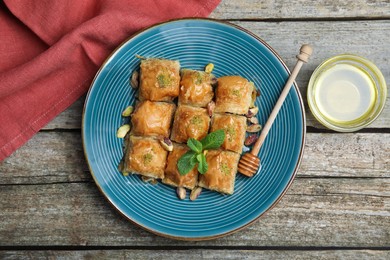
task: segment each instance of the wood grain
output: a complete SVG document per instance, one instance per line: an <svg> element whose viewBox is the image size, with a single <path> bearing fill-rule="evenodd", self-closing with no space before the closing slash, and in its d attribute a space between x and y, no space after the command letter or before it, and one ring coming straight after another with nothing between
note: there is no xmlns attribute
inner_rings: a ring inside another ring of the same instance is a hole
<svg viewBox="0 0 390 260"><path fill-rule="evenodd" d="M0 246L124 246L128 245L137 246L148 245L171 246L239 246L318 247L390 247L390 226L388 221L390 217L390 178L356 179L355 178L337 179L314 178L316 179L297 178L290 189L279 204L258 221L240 232L216 240L199 242L189 242L175 241L153 235L130 222L114 210L101 195L94 183L62 183L39 185L7 185L1 187L0 194L2 201L0 205Z"/></svg>
<svg viewBox="0 0 390 260"><path fill-rule="evenodd" d="M381 69L389 86L390 78L389 56L390 36L390 0L323 0L317 1L295 0L243 0L233 1L223 0L210 17L230 21L254 33L273 47L291 69L295 63L295 54L304 42L314 45L314 54L298 76L297 81L306 106L307 123L311 132L307 136L303 160L296 179L279 204L252 225L237 233L213 241L191 242L175 241L156 236L138 227L119 214L105 199L93 181L84 157L80 132L85 95L57 117L25 145L0 164L0 259L48 259L56 258L115 259L119 258L140 259L209 259L390 259L390 235L390 94L384 112L373 124L359 133L343 134L328 131L316 121L307 107L306 96L307 85L314 69L323 61L332 56L344 53L353 53L370 59Z"/></svg>
<svg viewBox="0 0 390 260"><path fill-rule="evenodd" d="M317 122L311 113L307 105L306 98L307 87L311 74L322 61L335 55L346 53L350 53L362 56L374 62L382 72L387 82L390 82L390 78L389 55L385 54L389 52L390 38L384 35L390 35L390 21L386 20L376 20L374 21L349 21L307 22L303 21L289 22L245 22L239 21L234 23L250 31L270 44L282 58L290 69L295 65L296 59L296 54L303 43L308 43L312 44L314 48L314 52L308 64L304 65L296 81L299 87L305 103L307 119L307 125L313 127L321 129L326 129L321 124ZM80 129L83 103L83 97L67 110L56 118L53 122L49 123L44 129ZM388 95L386 105L384 110L380 116L369 128L390 128L390 95ZM390 93L390 86L388 83L388 92Z"/></svg>
<svg viewBox="0 0 390 260"><path fill-rule="evenodd" d="M390 77L389 58L383 54L388 52L388 46L390 46L390 37L384 37L384 35L390 35L390 21L355 21L351 22L292 22L268 23L238 22L237 24L248 29L260 37L273 47L285 61L288 67L291 68L295 65L295 56L290 54L294 50L298 50L302 43L309 43L313 45L314 51L309 63L304 66L296 81L299 87L305 103L307 119L307 125L322 129L325 129L314 118L309 110L306 101L307 86L311 75L315 68L325 60L333 56L345 53L350 53L362 56L374 62L382 72L385 78L386 82L390 82ZM390 95L388 95L385 107L381 115L369 128L388 128L390 125ZM390 88L388 83L388 92L390 92Z"/></svg>
<svg viewBox="0 0 390 260"><path fill-rule="evenodd" d="M390 215L390 181L389 177L390 167L389 155L390 143L389 134L308 134L305 156L298 176L287 194L278 205L252 226L233 235L215 241L192 243L190 245L227 246L312 246L377 247L390 245L390 232L388 222ZM65 245L98 246L103 245L122 246L130 244L139 246L153 242L156 245L178 245L185 246L189 243L167 241L137 227L118 214L101 195L92 181L86 165L83 160L80 136L78 132L41 132L32 139L22 148L0 165L1 190L0 197L4 200L0 207L0 245L39 246L53 246ZM302 244L302 236L305 240Z"/></svg>
<svg viewBox="0 0 390 260"><path fill-rule="evenodd" d="M61 182L90 181L91 179L86 161L85 161L80 132L40 132L31 139L23 146L2 162L0 162L0 184L31 184L44 183Z"/></svg>
<svg viewBox="0 0 390 260"><path fill-rule="evenodd" d="M315 1L295 0L291 1L277 0L245 0L231 1L223 0L211 15L211 17L221 19L253 19L257 20L272 19L281 19L285 20L292 19L335 19L340 18L344 19L349 18L390 18L390 2L386 0L377 0L373 1L365 0L325 0Z"/></svg>
<svg viewBox="0 0 390 260"><path fill-rule="evenodd" d="M354 177L359 178L382 177L390 178L390 134L371 134L365 133L347 134L308 133L303 160L297 175L307 177ZM0 163L0 185L21 184L40 184L63 182L69 182L92 181L84 156L80 132L40 132L25 145L8 158Z"/></svg>
<svg viewBox="0 0 390 260"><path fill-rule="evenodd" d="M316 176L339 177L351 177L355 178L368 177L390 177L390 134L321 134L309 133L307 137L303 159L299 172L299 176Z"/></svg>
<svg viewBox="0 0 390 260"><path fill-rule="evenodd" d="M227 250L191 249L174 250L84 250L76 251L65 250L57 251L52 250L44 251L31 251L33 250L0 252L0 258L9 260L18 259L16 260L35 259L124 259L142 260L146 259L184 259L189 260L212 259L229 259L233 260L252 259L338 259L376 259L378 260L390 258L390 251L374 250L313 250L309 251L291 250Z"/></svg>

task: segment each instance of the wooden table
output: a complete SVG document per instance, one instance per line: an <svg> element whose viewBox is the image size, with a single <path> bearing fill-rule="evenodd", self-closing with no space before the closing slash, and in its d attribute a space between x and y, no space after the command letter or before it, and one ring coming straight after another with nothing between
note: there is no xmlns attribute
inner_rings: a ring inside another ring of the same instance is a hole
<svg viewBox="0 0 390 260"><path fill-rule="evenodd" d="M359 259L363 258L390 259L390 98L382 114L370 127L354 133L337 133L326 129L317 123L307 107L307 139L303 161L293 184L279 204L253 225L239 232L216 240L197 242L176 241L156 236L136 226L117 213L105 200L92 179L84 158L80 130L83 102L83 97L42 130L25 145L0 164L0 258L19 259L58 256L68 258L128 258L132 259L157 258L192 259L209 258L252 259L267 258L344 258ZM382 71L386 79L390 84L390 0L322 0L318 1L300 0L242 0L238 1L223 1L210 17L230 21L251 31L269 43L281 56L291 69L295 63L295 56L302 43L310 43L316 48L310 63L304 66L297 80L306 103L306 89L311 73L326 58L346 52L361 55L373 61Z"/></svg>

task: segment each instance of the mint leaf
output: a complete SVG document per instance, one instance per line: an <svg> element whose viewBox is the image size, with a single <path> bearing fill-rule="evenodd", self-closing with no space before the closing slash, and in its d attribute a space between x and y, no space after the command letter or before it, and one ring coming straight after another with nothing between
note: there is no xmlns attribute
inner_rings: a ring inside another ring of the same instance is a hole
<svg viewBox="0 0 390 260"><path fill-rule="evenodd" d="M224 130L220 129L210 133L204 138L200 141L203 147L203 150L210 149L216 149L220 147L223 143L225 138L225 134Z"/></svg>
<svg viewBox="0 0 390 260"><path fill-rule="evenodd" d="M197 155L198 154L193 151L187 151L185 154L180 157L177 163L177 167L180 174L180 175L184 175L191 171L193 169L197 162L196 157Z"/></svg>
<svg viewBox="0 0 390 260"><path fill-rule="evenodd" d="M208 135L200 141L193 138L189 138L187 142L187 146L192 150L186 152L185 154L181 156L177 162L177 167L180 175L184 175L191 171L198 163L198 170L201 174L205 174L208 170L208 166L205 155L202 152L207 149L216 149L220 147L223 143L225 138L225 131L221 129L208 134Z"/></svg>
<svg viewBox="0 0 390 260"><path fill-rule="evenodd" d="M191 158L190 164L193 164L195 166L198 162L196 156L195 156ZM195 154L197 155L196 152Z"/></svg>
<svg viewBox="0 0 390 260"><path fill-rule="evenodd" d="M193 138L189 138L187 142L187 146L193 151L197 153L201 153L202 151L202 143L197 140Z"/></svg>
<svg viewBox="0 0 390 260"><path fill-rule="evenodd" d="M208 164L207 164L205 155L202 153L201 153L197 155L196 158L198 162L198 170L201 174L205 174L207 172L208 168Z"/></svg>

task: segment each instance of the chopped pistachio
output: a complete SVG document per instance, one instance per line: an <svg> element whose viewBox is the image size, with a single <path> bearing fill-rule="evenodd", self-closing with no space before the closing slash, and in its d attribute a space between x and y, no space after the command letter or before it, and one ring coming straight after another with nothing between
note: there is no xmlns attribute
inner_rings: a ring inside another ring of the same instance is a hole
<svg viewBox="0 0 390 260"><path fill-rule="evenodd" d="M260 131L262 128L263 127L259 124L254 124L247 127L247 132L251 133L255 133Z"/></svg>
<svg viewBox="0 0 390 260"><path fill-rule="evenodd" d="M151 153L147 153L143 155L143 160L144 164L149 164L153 159L153 155Z"/></svg>
<svg viewBox="0 0 390 260"><path fill-rule="evenodd" d="M178 187L176 190L176 191L178 198L182 200L185 199L186 195L186 191L185 188L181 187Z"/></svg>
<svg viewBox="0 0 390 260"><path fill-rule="evenodd" d="M248 119L246 120L252 124L259 124L259 121L257 117L253 116L253 117L246 118Z"/></svg>
<svg viewBox="0 0 390 260"><path fill-rule="evenodd" d="M244 143L247 146L249 146L256 142L257 138L258 140L258 135L256 134L251 134L247 136Z"/></svg>
<svg viewBox="0 0 390 260"><path fill-rule="evenodd" d="M129 174L129 173L124 171L124 160L122 159L119 164L118 167L118 171L122 173L123 176L128 176Z"/></svg>
<svg viewBox="0 0 390 260"><path fill-rule="evenodd" d="M257 96L257 91L255 90L253 90L251 94L251 102L250 107L252 107L250 108L255 107L255 103Z"/></svg>
<svg viewBox="0 0 390 260"><path fill-rule="evenodd" d="M147 58L143 56L136 54L135 57L142 60L146 60Z"/></svg>
<svg viewBox="0 0 390 260"><path fill-rule="evenodd" d="M142 181L145 182L149 182L153 180L154 178L153 177L145 176L141 176Z"/></svg>
<svg viewBox="0 0 390 260"><path fill-rule="evenodd" d="M129 106L124 109L126 110L123 110L122 115L124 117L129 117L132 113L134 109L134 108L133 106Z"/></svg>
<svg viewBox="0 0 390 260"><path fill-rule="evenodd" d="M255 116L259 111L259 108L258 107L254 107L249 109L247 115L246 113L246 117L249 117L247 118Z"/></svg>
<svg viewBox="0 0 390 260"><path fill-rule="evenodd" d="M203 119L198 115L193 116L190 120L190 123L195 125L199 125L203 123Z"/></svg>
<svg viewBox="0 0 390 260"><path fill-rule="evenodd" d="M232 95L233 95L237 97L241 97L241 94L239 89L234 89L231 91Z"/></svg>
<svg viewBox="0 0 390 260"><path fill-rule="evenodd" d="M211 117L213 115L215 107L215 103L216 102L212 101L208 103L207 106L207 111L209 116Z"/></svg>
<svg viewBox="0 0 390 260"><path fill-rule="evenodd" d="M143 181L147 183L149 183L153 185L157 184L158 182L155 178L148 176L141 176L142 181Z"/></svg>
<svg viewBox="0 0 390 260"><path fill-rule="evenodd" d="M202 188L201 187L197 187L193 189L190 194L190 200L193 201L197 199L200 194L202 190Z"/></svg>
<svg viewBox="0 0 390 260"><path fill-rule="evenodd" d="M170 71L166 70L157 75L157 82L160 88L164 88L170 86L172 84L172 80L170 75Z"/></svg>
<svg viewBox="0 0 390 260"><path fill-rule="evenodd" d="M203 82L203 76L200 72L196 72L194 78L195 76L195 81L193 82L197 85L201 85Z"/></svg>
<svg viewBox="0 0 390 260"><path fill-rule="evenodd" d="M236 129L232 126L227 126L229 127L225 128L225 132L226 132L228 136L228 140L231 142L236 135Z"/></svg>
<svg viewBox="0 0 390 260"><path fill-rule="evenodd" d="M173 146L172 142L169 138L165 137L161 138L159 140L162 147L167 151L173 151Z"/></svg>
<svg viewBox="0 0 390 260"><path fill-rule="evenodd" d="M211 73L212 72L214 68L214 64L213 63L209 63L205 68L205 72L207 73Z"/></svg>
<svg viewBox="0 0 390 260"><path fill-rule="evenodd" d="M126 124L122 125L122 126L118 128L117 133L117 137L120 138L124 138L128 132L129 132L131 128L129 124Z"/></svg>
<svg viewBox="0 0 390 260"><path fill-rule="evenodd" d="M220 168L223 174L224 173L226 175L230 175L230 170L228 165L226 164L228 163L222 163L221 161L220 166Z"/></svg>
<svg viewBox="0 0 390 260"><path fill-rule="evenodd" d="M210 80L210 84L214 87L216 87L217 83L218 83L218 79L214 76L212 76Z"/></svg>
<svg viewBox="0 0 390 260"><path fill-rule="evenodd" d="M138 71L134 71L132 74L130 81L130 83L131 87L135 89L136 88L138 88L139 84L139 75Z"/></svg>

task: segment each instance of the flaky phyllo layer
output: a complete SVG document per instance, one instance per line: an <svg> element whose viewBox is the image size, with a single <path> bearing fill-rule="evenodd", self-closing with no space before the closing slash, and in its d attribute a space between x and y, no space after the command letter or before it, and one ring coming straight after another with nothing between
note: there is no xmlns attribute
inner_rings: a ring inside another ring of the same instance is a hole
<svg viewBox="0 0 390 260"><path fill-rule="evenodd" d="M243 77L236 75L217 78L209 72L180 68L180 62L171 60L150 58L152 59L141 59L138 96L134 111L131 115L131 131L125 137L125 151L122 163L122 172L140 175L156 179L161 179L162 183L177 187L183 187L191 190L198 186L226 194L233 194L238 162L243 149L247 128L247 120L246 115L252 104L255 88L253 84ZM220 149L204 151L208 167L206 173L200 174L195 167L185 175L180 174L177 165L178 160L190 149L185 145L190 137L200 141L209 133L221 129L225 132L225 139Z"/></svg>

